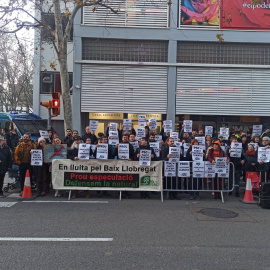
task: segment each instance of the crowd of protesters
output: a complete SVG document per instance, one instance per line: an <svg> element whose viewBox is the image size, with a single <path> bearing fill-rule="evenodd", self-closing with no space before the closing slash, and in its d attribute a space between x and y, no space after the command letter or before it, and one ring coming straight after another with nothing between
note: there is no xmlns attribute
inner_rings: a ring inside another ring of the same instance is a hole
<svg viewBox="0 0 270 270"><path fill-rule="evenodd" d="M48 132L49 136L48 140L41 136L38 140L32 142L30 133L25 133L16 146L11 140L11 135L7 129L2 130L0 138L0 197L3 197L3 183L6 172L15 164L19 166L21 189L23 191L25 179L26 171L29 170L30 174L31 185L36 184L37 192L37 196L44 196L49 193L52 187L51 182L51 163L43 162L43 166L31 166L31 151L34 149L40 149L44 151L45 144L67 144L67 158L76 161L78 160L78 151L80 143L93 144L97 147L94 151L90 148L89 156L95 159L100 142L107 145L109 137L109 126L105 134L99 132L97 137L94 132L90 132L89 126L86 126L84 135L80 136L78 131L67 129L65 138L60 139L57 133L50 130ZM270 169L269 163L257 162L257 147L262 147L270 148L270 130L266 130L261 136L256 136L248 139L247 134L243 132L235 132L231 130L228 140L224 140L222 136L214 129L212 137L209 135L205 136L205 148L203 152L204 159L214 164L217 157L227 157L227 162L232 162L235 167L235 196L239 198L239 182L242 175L245 180L245 172L249 171L258 172L265 172L264 177L268 178L268 173ZM150 147L149 142L155 142L155 133L145 126L145 137L142 137L138 143L138 148L135 150L130 142L136 141L136 132L133 128L129 131L118 130L119 143L129 144L129 160L139 160L141 148L151 150L151 161L162 160L166 161L170 159L169 149L176 144L169 132L164 132L164 125L161 130L162 140L160 143L159 154L159 158L156 154L154 150ZM184 125L179 132L179 137L178 141L184 143L190 143L190 147L184 156L184 151L181 152L180 161L192 161L192 145L198 145L199 141L195 138L204 136L204 129L194 130L190 133L184 131ZM242 142L242 153L240 158L234 157L230 158L231 146L231 142ZM118 144L114 145L108 145L108 159L118 159ZM170 199L180 199L179 195L177 191L172 191L168 194ZM188 185L192 185L197 190L202 187L196 186L202 181L194 181L194 179L190 179ZM190 192L190 199L200 199L198 191ZM215 186L215 190L219 188L221 180L216 177ZM147 199L150 197L148 192L141 192L141 197ZM78 191L74 191L72 198L78 198ZM86 190L84 194L86 198L90 198L90 193ZM55 190L55 196L61 196L61 191ZM215 199L220 199L220 192L215 193ZM171 187L166 187L172 189L176 189L174 181ZM107 192L97 192L98 197ZM129 193L125 191L124 196L129 197Z"/></svg>

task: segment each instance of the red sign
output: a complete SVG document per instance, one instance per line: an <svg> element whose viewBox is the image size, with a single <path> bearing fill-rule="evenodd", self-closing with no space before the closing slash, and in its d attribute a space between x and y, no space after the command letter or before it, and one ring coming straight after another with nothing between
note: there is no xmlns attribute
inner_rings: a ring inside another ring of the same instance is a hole
<svg viewBox="0 0 270 270"><path fill-rule="evenodd" d="M221 29L256 30L270 30L270 0L261 0L262 3L255 4L251 4L254 3L260 2L261 1L244 0L221 0L221 12L220 27Z"/></svg>

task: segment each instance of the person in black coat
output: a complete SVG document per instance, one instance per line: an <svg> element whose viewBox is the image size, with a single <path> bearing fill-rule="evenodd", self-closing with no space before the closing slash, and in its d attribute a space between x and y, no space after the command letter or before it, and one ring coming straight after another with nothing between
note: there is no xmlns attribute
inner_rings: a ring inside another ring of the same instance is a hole
<svg viewBox="0 0 270 270"><path fill-rule="evenodd" d="M112 145L108 145L108 159L114 159L114 152L111 146ZM102 136L99 138L99 142L97 143L107 144L108 144L108 141L106 136L104 136L106 135ZM95 159L97 154L97 149L99 146L99 144L97 144L96 147L96 148L93 155L94 155Z"/></svg>
<svg viewBox="0 0 270 270"><path fill-rule="evenodd" d="M129 159L128 159L129 161L134 160L134 150L133 146L129 143L129 136L127 135L123 135L122 138L122 144L127 144L129 147ZM113 153L113 156L118 158L118 145L116 145Z"/></svg>
<svg viewBox="0 0 270 270"><path fill-rule="evenodd" d="M2 187L3 189L3 184L6 172L12 168L12 161L10 149L5 143L5 139L2 137L0 137L0 196L1 198L5 197L3 195Z"/></svg>
<svg viewBox="0 0 270 270"><path fill-rule="evenodd" d="M248 145L248 149L243 155L243 159L242 164L244 164L244 171L247 172L256 172L257 170L257 165L258 165L256 152L253 145L249 144L251 145Z"/></svg>
<svg viewBox="0 0 270 270"><path fill-rule="evenodd" d="M12 149L11 136L10 136L8 128L4 128L3 131L4 138L6 141L7 146L11 149Z"/></svg>
<svg viewBox="0 0 270 270"><path fill-rule="evenodd" d="M82 140L83 140L85 144L87 138L90 138L91 140L91 141L92 144L96 144L97 142L97 138L94 132L90 132L90 128L88 125L85 129L86 133L82 136Z"/></svg>

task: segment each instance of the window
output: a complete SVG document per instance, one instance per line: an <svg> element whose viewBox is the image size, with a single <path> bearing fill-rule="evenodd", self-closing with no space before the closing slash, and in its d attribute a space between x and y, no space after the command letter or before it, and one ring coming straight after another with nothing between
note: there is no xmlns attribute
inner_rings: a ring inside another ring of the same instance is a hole
<svg viewBox="0 0 270 270"><path fill-rule="evenodd" d="M42 22L43 22L47 25L49 25L54 31L55 29L55 21L54 14L50 13L43 13L42 16ZM43 28L41 31L41 40L44 41L50 41L54 40L54 38L50 33L48 30ZM67 19L63 14L62 21L63 30L65 29L68 21L68 17ZM68 41L73 41L73 25L72 25L69 36Z"/></svg>
<svg viewBox="0 0 270 270"><path fill-rule="evenodd" d="M40 83L41 83L40 92L42 94L49 94L55 92L60 92L61 94L61 86L60 73L54 72L45 72L41 74L41 78ZM72 87L73 83L73 74L71 73L69 73L69 82L70 88Z"/></svg>
<svg viewBox="0 0 270 270"><path fill-rule="evenodd" d="M107 39L98 39L84 38L83 41L83 60L90 60L113 61L155 62L168 62L168 41L136 40L129 40Z"/></svg>
<svg viewBox="0 0 270 270"><path fill-rule="evenodd" d="M268 44L262 44L230 43L225 43L221 44L212 42L178 42L178 48L177 63L194 63L217 64L231 64L254 65L270 65L270 48Z"/></svg>

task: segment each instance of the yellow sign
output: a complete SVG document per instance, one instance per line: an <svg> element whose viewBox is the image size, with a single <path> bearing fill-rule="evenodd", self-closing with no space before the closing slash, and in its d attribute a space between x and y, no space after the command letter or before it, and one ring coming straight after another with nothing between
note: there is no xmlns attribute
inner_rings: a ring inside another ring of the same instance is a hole
<svg viewBox="0 0 270 270"><path fill-rule="evenodd" d="M161 121L162 119L162 114L146 114L142 113L140 114L128 114L128 119L130 119L138 121L138 115L146 115L146 119L148 120L154 117L156 117L157 122L158 121Z"/></svg>
<svg viewBox="0 0 270 270"><path fill-rule="evenodd" d="M98 120L98 119L107 120L122 120L123 118L123 113L101 113L98 112L94 113L89 113L89 119Z"/></svg>

